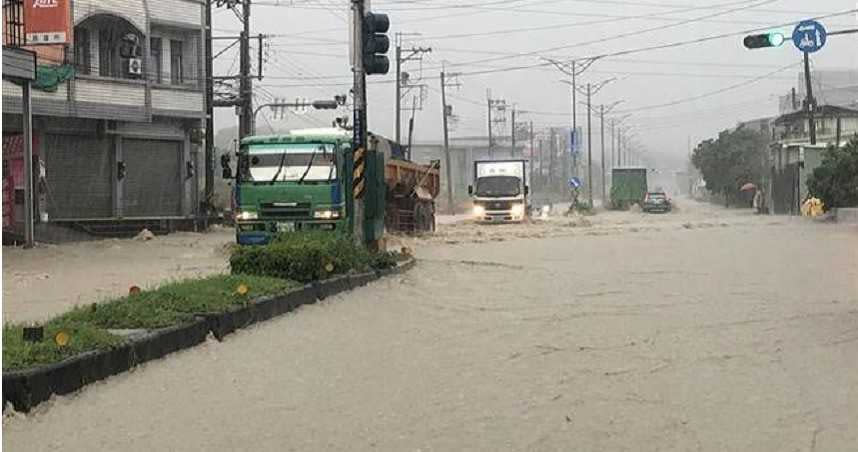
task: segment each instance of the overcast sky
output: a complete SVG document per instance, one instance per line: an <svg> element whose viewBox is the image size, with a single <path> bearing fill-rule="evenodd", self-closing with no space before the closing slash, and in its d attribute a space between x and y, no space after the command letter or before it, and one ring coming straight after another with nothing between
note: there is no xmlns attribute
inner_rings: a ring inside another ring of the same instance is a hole
<svg viewBox="0 0 858 452"><path fill-rule="evenodd" d="M408 33L403 42L404 51L414 47L432 47L432 52L402 68L427 85L421 110L416 112L415 142L438 141L442 138L439 73L443 64L448 72L461 72L459 88L450 88L448 99L459 119L452 136L486 135L486 91L523 111L516 120L533 122L536 130L551 126L567 126L571 123L569 86L559 81L566 76L544 62L544 57L581 60L601 55L578 80L582 84L617 77L594 97L594 104L624 101L616 107L617 114L632 113L627 122L636 128L638 140L652 155L687 155L689 138L695 143L743 120L777 115L778 97L797 85L802 56L789 40L780 48L746 50L742 44L743 31L769 27L790 36L793 26L777 26L801 20L856 9L856 0L757 0L753 1L619 0L373 0L372 10L390 15L392 39L396 32ZM345 0L253 0L253 32L273 35L266 50L265 80L257 84L257 102L275 97L320 99L348 92L351 82L348 48L349 3ZM394 128L394 63L388 76L369 76L369 129L392 137ZM858 69L858 35L831 36L824 49L811 56L814 69ZM331 124L332 112L318 112L302 117L291 115L284 119L260 118L259 132L268 131L267 120L276 127L289 128ZM858 27L856 12L820 19L829 31ZM238 30L239 24L230 12L218 11L215 16L216 35ZM236 124L232 109L217 109L216 122L219 127ZM216 72L236 67L235 53L227 52L216 61ZM611 56L616 53L696 40L701 42ZM578 108L579 125L586 124L585 108ZM408 113L403 113L403 135L406 129ZM731 33L736 35L714 39L707 38ZM218 41L215 50L227 43Z"/></svg>

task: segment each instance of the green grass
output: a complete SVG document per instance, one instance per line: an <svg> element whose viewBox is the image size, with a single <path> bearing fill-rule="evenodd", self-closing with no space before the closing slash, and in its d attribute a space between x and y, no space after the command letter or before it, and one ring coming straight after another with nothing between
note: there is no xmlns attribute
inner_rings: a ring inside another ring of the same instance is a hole
<svg viewBox="0 0 858 452"><path fill-rule="evenodd" d="M244 275L218 275L200 279L188 280L165 285L157 289L107 302L78 307L58 318L58 320L72 322L83 322L109 329L157 329L180 324L193 320L194 314L224 312L244 305L253 298L285 292L292 288L297 287L297 283L275 278ZM250 289L246 295L239 295L236 290L240 284L244 284Z"/></svg>
<svg viewBox="0 0 858 452"><path fill-rule="evenodd" d="M120 343L122 339L109 333L105 330L89 324L59 322L51 321L44 325L44 339L38 343L24 342L22 335L22 325L7 325L3 327L3 370L10 370L28 368L58 362L75 355L88 351L109 348ZM70 334L70 343L64 347L60 347L55 344L53 339L55 334L62 329Z"/></svg>
<svg viewBox="0 0 858 452"><path fill-rule="evenodd" d="M284 293L299 286L298 283L276 278L244 275L217 275L201 279L187 280L166 284L156 289L144 291L139 294L79 307L46 322L44 339L37 343L25 342L22 338L22 325L4 325L3 344L3 370L27 368L60 361L71 356L88 351L108 348L121 342L122 338L109 333L107 329L155 329L179 325L193 320L194 314L226 312L244 306L253 299L268 295ZM54 336L61 328L70 333L71 341L66 347L58 347L53 340ZM243 283L250 290L244 295L238 294L237 289Z"/></svg>

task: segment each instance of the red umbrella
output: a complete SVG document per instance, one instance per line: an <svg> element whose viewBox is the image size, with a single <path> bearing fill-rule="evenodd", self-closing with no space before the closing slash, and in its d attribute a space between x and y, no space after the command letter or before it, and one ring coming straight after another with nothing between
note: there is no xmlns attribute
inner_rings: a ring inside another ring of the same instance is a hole
<svg viewBox="0 0 858 452"><path fill-rule="evenodd" d="M747 191L754 190L757 188L754 184L749 182L749 183L744 184L740 189L740 191Z"/></svg>

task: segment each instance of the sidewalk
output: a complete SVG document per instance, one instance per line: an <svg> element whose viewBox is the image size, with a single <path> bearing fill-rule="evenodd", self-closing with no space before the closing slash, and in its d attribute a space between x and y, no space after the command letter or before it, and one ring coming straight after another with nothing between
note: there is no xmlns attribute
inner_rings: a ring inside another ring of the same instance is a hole
<svg viewBox="0 0 858 452"><path fill-rule="evenodd" d="M129 239L113 239L58 245L41 245L32 250L10 247L3 247L3 321L7 323L44 320L80 304L86 304L127 294L129 286L151 287L167 281L228 271L228 258L226 250L234 237L231 229L217 228L206 234L181 232L155 238L149 241Z"/></svg>

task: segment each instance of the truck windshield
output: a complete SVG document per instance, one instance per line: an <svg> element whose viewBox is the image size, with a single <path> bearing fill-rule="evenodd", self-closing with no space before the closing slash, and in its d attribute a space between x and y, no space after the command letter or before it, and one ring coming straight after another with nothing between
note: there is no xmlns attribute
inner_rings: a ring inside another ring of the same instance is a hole
<svg viewBox="0 0 858 452"><path fill-rule="evenodd" d="M264 145L250 147L246 156L247 161L246 170L243 175L243 179L253 182L282 182L293 181L316 182L336 180L337 175L334 153L334 144L314 144Z"/></svg>
<svg viewBox="0 0 858 452"><path fill-rule="evenodd" d="M476 196L489 197L499 197L518 196L521 192L519 177L510 176L490 176L477 179L476 186Z"/></svg>

